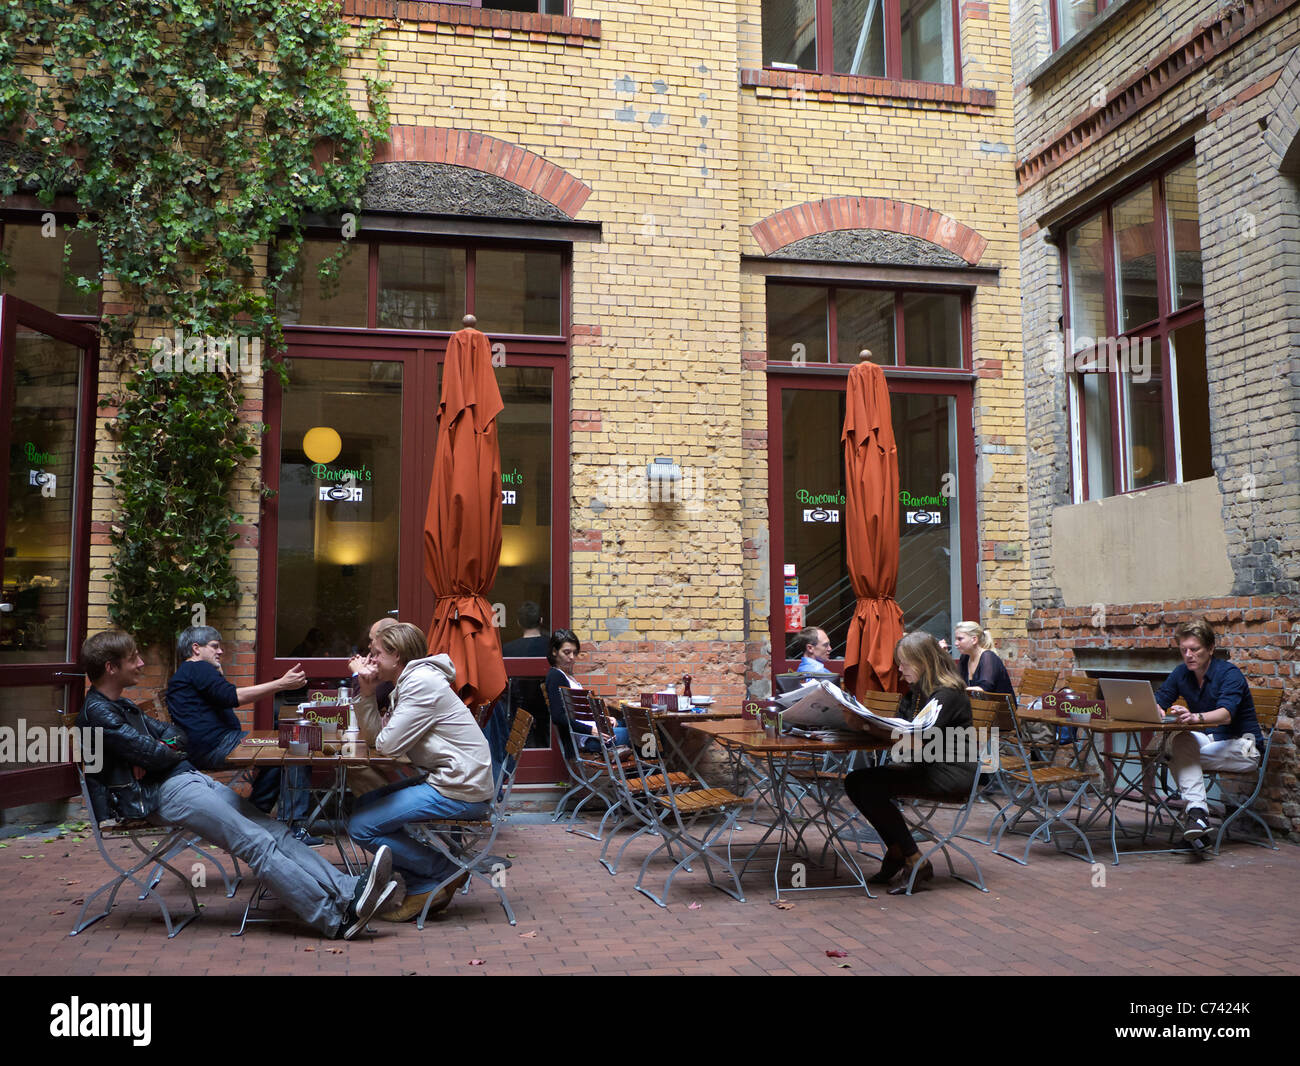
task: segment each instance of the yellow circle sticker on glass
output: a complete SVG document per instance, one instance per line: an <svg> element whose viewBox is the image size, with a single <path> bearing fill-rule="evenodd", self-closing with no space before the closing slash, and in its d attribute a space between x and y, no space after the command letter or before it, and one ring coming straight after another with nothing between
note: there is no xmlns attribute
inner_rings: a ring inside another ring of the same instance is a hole
<svg viewBox="0 0 1300 1066"><path fill-rule="evenodd" d="M342 441L338 432L332 428L318 426L308 430L303 439L303 449L306 455L313 463L326 464L337 458L342 448Z"/></svg>

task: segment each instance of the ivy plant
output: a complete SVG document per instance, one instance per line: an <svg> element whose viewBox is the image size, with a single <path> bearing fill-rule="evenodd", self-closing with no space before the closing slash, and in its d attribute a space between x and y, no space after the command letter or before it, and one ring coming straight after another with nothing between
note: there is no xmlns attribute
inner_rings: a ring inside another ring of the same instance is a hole
<svg viewBox="0 0 1300 1066"><path fill-rule="evenodd" d="M177 630L198 614L238 599L239 589L229 560L238 514L229 496L240 463L256 455L256 427L240 417L242 368L218 357L221 338L246 338L244 352L273 353L283 348L275 295L299 259L306 215L337 217L357 211L376 143L386 136L388 112L379 75L363 78L364 99L354 99L345 76L349 61L371 45L377 24L355 30L343 20L337 0L84 0L0 0L0 137L15 143L0 165L0 195L35 194L45 205L70 195L81 213L76 227L92 231L114 296L100 322L102 345L120 383L101 403L114 409L115 464L102 474L116 491L120 510L112 524L111 616L148 645L170 646ZM81 277L74 284L91 291L100 279ZM170 352L181 332L184 352Z"/></svg>

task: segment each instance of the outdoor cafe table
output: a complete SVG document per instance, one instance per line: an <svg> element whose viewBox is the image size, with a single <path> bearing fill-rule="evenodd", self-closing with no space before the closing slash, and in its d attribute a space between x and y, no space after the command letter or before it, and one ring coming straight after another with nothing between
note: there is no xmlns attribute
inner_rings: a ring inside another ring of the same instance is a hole
<svg viewBox="0 0 1300 1066"><path fill-rule="evenodd" d="M1171 734L1197 729L1196 723L1165 722L1158 723L1105 719L1094 719L1086 721L1063 718L1051 713L1020 711L1019 719L1075 728L1084 732L1088 741L1077 756L1077 765L1086 768L1089 752L1102 770L1103 787L1091 789L1101 802L1079 827L1086 832L1104 818L1107 822L1114 866L1119 864L1118 833L1127 831L1119 819L1119 804L1137 793L1144 805L1144 820L1141 839L1144 844L1161 813L1168 816L1172 827L1178 825L1173 813L1154 787L1156 765L1164 749L1164 738ZM1130 761L1134 748L1139 765L1138 781L1126 779L1121 771L1121 763ZM1126 851L1125 855L1162 854L1182 850L1172 844L1172 829L1170 847ZM1110 750L1110 739L1118 736L1126 737L1125 750L1118 754ZM1142 734L1135 746L1127 740L1135 734ZM1099 737L1107 743L1102 751L1096 750ZM1150 740L1157 734L1161 736L1161 744L1151 744Z"/></svg>
<svg viewBox="0 0 1300 1066"><path fill-rule="evenodd" d="M874 899L861 868L842 845L839 827L832 818L833 796L827 784L814 776L811 788L801 796L794 793L790 781L790 771L799 756L890 750L891 742L860 732L844 732L827 739L786 735L770 736L751 721L733 723L685 722L685 727L711 736L745 756L765 760L767 767L767 778L774 820L746 856L740 872L741 879L757 851L775 834L777 850L773 879L777 902L783 893L824 891L849 887L843 884L781 887L781 855L786 850L795 851L802 842L805 827L796 827L793 816L810 795L814 803L813 820L819 821L827 838L822 854L829 848L843 862L853 878L853 883Z"/></svg>
<svg viewBox="0 0 1300 1066"><path fill-rule="evenodd" d="M331 773L331 782L324 790L312 790L317 803L305 823L308 827L318 818L332 800L336 802L341 813L342 799L347 789L347 769L352 768L372 767L378 770L410 766L407 760L381 755L367 748L367 755L344 757L341 753L341 740L325 740L324 750L302 755L291 754L287 749L279 747L277 731L255 731L246 735L227 758L227 764L232 767L248 769L306 767L309 771L326 770ZM363 865L354 847L351 859L344 850L341 833L336 833L336 844L345 867L350 874ZM287 787L287 774L281 777L281 801Z"/></svg>
<svg viewBox="0 0 1300 1066"><path fill-rule="evenodd" d="M663 724L693 725L698 724L718 724L727 725L743 721L743 713L739 711L708 710L704 711L668 711L650 710L650 714L656 722ZM689 756L674 729L664 729L664 733L670 753L687 772L698 781L702 781L699 771L698 764L708 750L709 744L702 745L693 757ZM619 701L620 712L625 708L641 709L638 701Z"/></svg>

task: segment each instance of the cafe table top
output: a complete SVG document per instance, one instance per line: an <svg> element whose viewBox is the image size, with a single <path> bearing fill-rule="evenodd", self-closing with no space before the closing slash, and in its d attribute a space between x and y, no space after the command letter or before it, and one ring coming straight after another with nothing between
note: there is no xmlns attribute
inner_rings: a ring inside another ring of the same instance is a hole
<svg viewBox="0 0 1300 1066"><path fill-rule="evenodd" d="M686 723L684 727L703 732L754 753L769 754L794 753L825 753L891 749L894 742L876 737L866 732L844 732L833 739L780 735L773 737L749 722L737 723L748 728L718 728L732 723Z"/></svg>
<svg viewBox="0 0 1300 1066"><path fill-rule="evenodd" d="M278 731L254 731L245 736L225 760L228 764L235 767L305 766L327 768L336 768L341 765L382 767L398 765L407 761L371 752L364 756L343 757L341 753L341 740L325 740L325 750L302 755L289 754L288 750L278 746Z"/></svg>
<svg viewBox="0 0 1300 1066"><path fill-rule="evenodd" d="M737 720L743 719L743 712L739 711L708 710L704 711L649 711L657 721L679 721L684 723L695 722L711 722ZM638 701L625 701L619 701L619 707L630 707L634 709L641 709Z"/></svg>
<svg viewBox="0 0 1300 1066"><path fill-rule="evenodd" d="M1106 734L1144 732L1172 733L1196 730L1204 728L1203 724L1192 722L1177 722L1157 723L1109 719L1095 719L1084 721L1077 721L1048 713L1017 711L1017 717L1021 720L1047 723L1053 725L1086 729L1098 733Z"/></svg>

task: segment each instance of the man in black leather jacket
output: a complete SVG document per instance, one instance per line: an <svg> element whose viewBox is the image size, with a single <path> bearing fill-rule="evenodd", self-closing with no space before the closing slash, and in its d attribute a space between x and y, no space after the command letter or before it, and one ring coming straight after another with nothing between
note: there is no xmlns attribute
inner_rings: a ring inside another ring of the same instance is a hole
<svg viewBox="0 0 1300 1066"><path fill-rule="evenodd" d="M351 939L381 909L396 889L388 848L381 848L367 872L360 879L341 873L312 850L295 840L288 826L267 817L236 793L194 769L187 760L185 734L175 727L149 718L122 693L139 682L144 665L133 638L120 630L93 634L82 647L82 661L92 684L77 725L102 730L103 765L100 771L86 776L95 818L147 819L161 825L179 825L228 850L249 864L288 908L323 934Z"/></svg>

